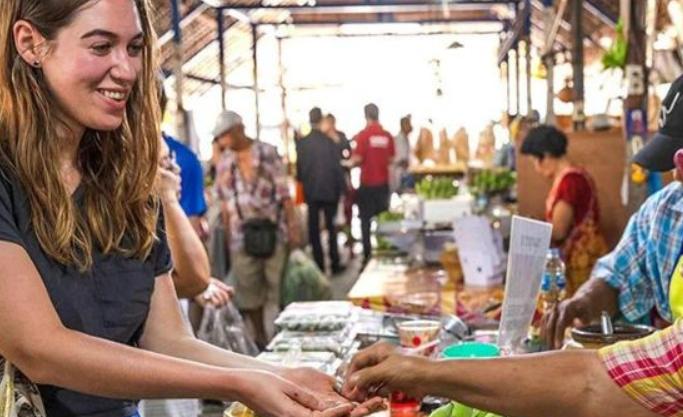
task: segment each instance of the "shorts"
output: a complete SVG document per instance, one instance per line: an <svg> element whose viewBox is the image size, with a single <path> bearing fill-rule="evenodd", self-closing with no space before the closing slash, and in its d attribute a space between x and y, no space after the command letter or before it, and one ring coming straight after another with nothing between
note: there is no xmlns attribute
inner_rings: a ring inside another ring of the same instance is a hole
<svg viewBox="0 0 683 417"><path fill-rule="evenodd" d="M230 280L235 288L235 302L240 310L254 310L269 306L279 306L281 282L287 258L287 249L285 243L278 243L274 253L270 258L265 259L252 257L246 254L243 249L231 252L231 267Z"/></svg>

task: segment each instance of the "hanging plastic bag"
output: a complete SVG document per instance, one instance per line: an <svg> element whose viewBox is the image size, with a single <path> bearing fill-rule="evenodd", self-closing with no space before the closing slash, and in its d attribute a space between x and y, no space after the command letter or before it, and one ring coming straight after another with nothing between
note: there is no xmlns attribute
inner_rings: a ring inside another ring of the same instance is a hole
<svg viewBox="0 0 683 417"><path fill-rule="evenodd" d="M37 387L7 361L0 356L0 417L43 417L46 415L40 394Z"/></svg>
<svg viewBox="0 0 683 417"><path fill-rule="evenodd" d="M281 288L281 300L282 306L287 306L293 302L302 301L324 301L332 299L331 285L329 279L320 270L313 260L300 250L295 250L289 256Z"/></svg>
<svg viewBox="0 0 683 417"><path fill-rule="evenodd" d="M244 322L239 312L232 302L223 307L218 309L211 307L206 307L198 333L198 338L211 344L230 351L251 356L255 356L260 353L254 342L246 330Z"/></svg>

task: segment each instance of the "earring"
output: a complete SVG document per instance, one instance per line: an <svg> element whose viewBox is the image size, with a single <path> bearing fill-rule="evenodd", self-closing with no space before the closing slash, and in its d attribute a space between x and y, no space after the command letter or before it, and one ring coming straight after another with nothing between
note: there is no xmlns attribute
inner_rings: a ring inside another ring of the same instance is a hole
<svg viewBox="0 0 683 417"><path fill-rule="evenodd" d="M36 67L40 67L41 64L40 63L38 60L36 60L33 62L33 66Z"/></svg>

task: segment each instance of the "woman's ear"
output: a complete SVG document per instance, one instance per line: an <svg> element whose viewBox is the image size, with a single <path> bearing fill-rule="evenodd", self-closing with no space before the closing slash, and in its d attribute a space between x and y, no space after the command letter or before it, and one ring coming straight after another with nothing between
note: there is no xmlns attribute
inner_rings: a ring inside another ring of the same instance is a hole
<svg viewBox="0 0 683 417"><path fill-rule="evenodd" d="M45 56L46 50L46 39L30 22L23 20L19 20L14 24L13 31L13 36L16 49L23 60L28 64L34 67L38 68L42 65L42 61Z"/></svg>

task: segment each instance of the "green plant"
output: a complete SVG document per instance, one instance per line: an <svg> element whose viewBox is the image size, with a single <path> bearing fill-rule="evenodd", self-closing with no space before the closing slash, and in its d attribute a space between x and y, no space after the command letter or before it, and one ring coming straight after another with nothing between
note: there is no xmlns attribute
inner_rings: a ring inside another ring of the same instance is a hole
<svg viewBox="0 0 683 417"><path fill-rule="evenodd" d="M619 19L615 27L615 31L616 33L614 41L612 45L603 55L601 60L605 70L621 68L619 69L624 69L626 64L626 59L628 50L628 46L624 32L624 26L622 20Z"/></svg>

